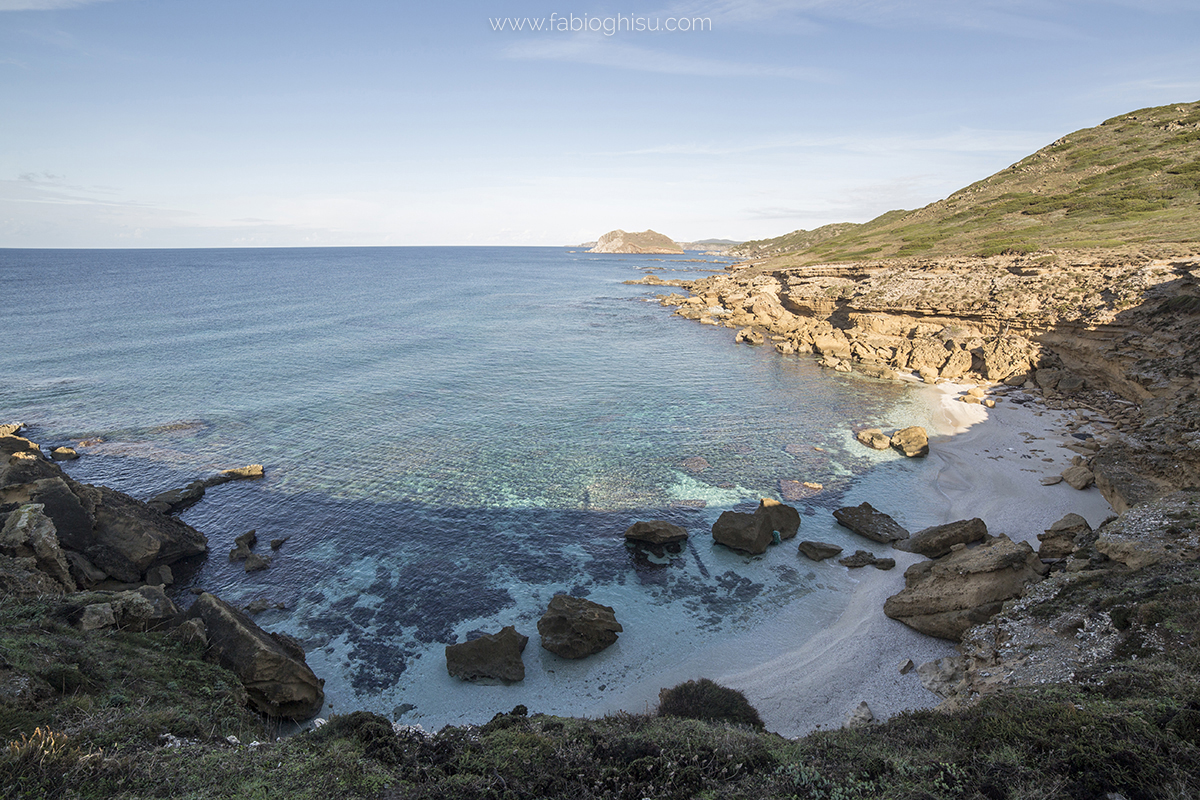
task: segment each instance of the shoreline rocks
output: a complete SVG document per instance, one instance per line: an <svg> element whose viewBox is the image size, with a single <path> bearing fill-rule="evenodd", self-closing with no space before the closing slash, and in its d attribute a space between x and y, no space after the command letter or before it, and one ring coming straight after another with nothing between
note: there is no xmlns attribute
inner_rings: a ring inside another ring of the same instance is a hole
<svg viewBox="0 0 1200 800"><path fill-rule="evenodd" d="M890 516L876 509L867 502L865 502L856 507L843 507L832 512L838 523L858 534L878 543L889 544L909 537L909 532L901 526Z"/></svg>
<svg viewBox="0 0 1200 800"><path fill-rule="evenodd" d="M905 590L888 598L884 606L884 614L923 633L958 642L966 630L985 621L999 611L1005 601L1021 596L1029 585L1041 581L1048 571L1027 543L1014 543L1005 535L988 538L974 549L962 544L954 545L951 553L938 559L916 563L905 571Z"/></svg>
<svg viewBox="0 0 1200 800"><path fill-rule="evenodd" d="M302 720L315 716L324 705L323 680L318 679L307 665L303 648L293 639L282 634L265 632L244 614L210 593L202 593L188 612L186 618L203 620L207 634L208 652L213 660L237 674L246 689L250 700L259 711L272 717Z"/></svg>
<svg viewBox="0 0 1200 800"><path fill-rule="evenodd" d="M581 598L560 594L554 596L537 625L543 648L564 658L575 659L583 658L603 650L617 641L617 634L624 629L616 620L613 608Z"/></svg>
<svg viewBox="0 0 1200 800"><path fill-rule="evenodd" d="M518 633L513 626L506 626L495 634L483 634L479 638L444 647L449 676L468 681L480 679L494 679L509 682L518 682L524 680L525 672L522 655L530 637Z"/></svg>

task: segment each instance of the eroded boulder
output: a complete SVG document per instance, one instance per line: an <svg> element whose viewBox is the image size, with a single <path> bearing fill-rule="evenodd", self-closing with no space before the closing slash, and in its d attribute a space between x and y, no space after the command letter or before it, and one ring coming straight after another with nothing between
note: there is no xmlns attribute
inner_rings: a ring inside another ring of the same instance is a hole
<svg viewBox="0 0 1200 800"><path fill-rule="evenodd" d="M753 554L762 554L773 541L772 531L767 520L762 516L737 512L729 510L722 513L712 527L713 540L725 546Z"/></svg>
<svg viewBox="0 0 1200 800"><path fill-rule="evenodd" d="M876 509L865 501L858 506L841 508L834 511L833 515L838 523L858 534L879 543L888 544L909 538L909 532L888 515Z"/></svg>
<svg viewBox="0 0 1200 800"><path fill-rule="evenodd" d="M663 520L637 521L627 529L624 534L626 541L642 542L653 545L661 545L685 540L689 537L686 529Z"/></svg>
<svg viewBox="0 0 1200 800"><path fill-rule="evenodd" d="M528 637L517 632L513 626L507 626L495 634L484 634L478 638L463 643L446 646L445 651L448 672L451 676L466 680L485 678L514 682L524 680L525 670L521 655L527 644Z"/></svg>
<svg viewBox="0 0 1200 800"><path fill-rule="evenodd" d="M921 562L908 568L905 573L906 588L887 600L883 608L886 615L928 635L958 641L968 628L985 621L999 611L1005 600L1022 596L1027 586L1042 580L1047 570L1027 543L1014 543L1006 536L990 537L975 549L956 544L950 554L936 560Z"/></svg>
<svg viewBox="0 0 1200 800"><path fill-rule="evenodd" d="M801 522L800 514L796 508L770 498L762 498L758 507L753 514L762 519L769 530L778 533L780 540L787 540L793 538L797 535Z"/></svg>
<svg viewBox="0 0 1200 800"><path fill-rule="evenodd" d="M878 428L860 430L856 435L857 440L862 443L877 450L887 450L892 444L891 438L885 434Z"/></svg>
<svg viewBox="0 0 1200 800"><path fill-rule="evenodd" d="M896 542L895 547L900 550L914 553L931 558L937 558L950 553L953 546L957 544L968 544L981 541L987 536L987 525L979 518L968 520L961 520L930 527L911 535L908 539Z"/></svg>
<svg viewBox="0 0 1200 800"><path fill-rule="evenodd" d="M617 634L624 629L615 619L615 613L612 608L585 599L559 594L552 599L537 625L543 648L564 658L578 659L591 655L604 649L616 642Z"/></svg>
<svg viewBox="0 0 1200 800"><path fill-rule="evenodd" d="M841 547L828 543L812 541L802 541L799 545L799 552L811 560L816 561L821 561L839 554L844 550Z"/></svg>
<svg viewBox="0 0 1200 800"><path fill-rule="evenodd" d="M270 716L301 720L314 716L324 704L323 681L317 678L306 664L303 650L296 641L284 635L268 633L255 624L250 618L212 594L204 593L199 596L186 616L203 620L207 634L209 657L237 674L246 690L250 700L258 710Z"/></svg>
<svg viewBox="0 0 1200 800"><path fill-rule="evenodd" d="M929 451L929 444L926 430L920 426L911 426L894 432L891 438L891 446L907 457L918 457L928 455Z"/></svg>

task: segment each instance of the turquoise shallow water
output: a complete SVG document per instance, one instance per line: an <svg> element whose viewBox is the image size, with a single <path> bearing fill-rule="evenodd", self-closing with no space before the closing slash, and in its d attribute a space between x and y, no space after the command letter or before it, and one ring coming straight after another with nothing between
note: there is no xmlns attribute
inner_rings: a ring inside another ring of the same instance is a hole
<svg viewBox="0 0 1200 800"><path fill-rule="evenodd" d="M798 504L805 516L802 538L841 539L828 514L868 468L907 470L907 465L853 444L848 431L859 424L884 424L907 400L902 388L822 372L812 361L734 344L731 331L685 322L650 300L655 289L621 283L652 270L669 277L695 277L720 265L659 256L600 256L554 248L357 248L139 251L0 251L0 275L12 301L2 318L0 416L29 423L32 437L47 446L103 437L67 468L80 480L104 483L144 498L218 468L263 462L266 479L220 486L182 516L209 536L213 554L187 581L241 604L261 596L287 606L258 616L259 624L300 637L336 709L364 706L425 727L484 718L522 702L539 711L575 714L618 685L642 679L726 632L760 625L785 603L810 602L815 626L835 612L852 581L841 567L808 564L788 545L751 559L713 545L707 530L721 511L779 495L780 480L820 481L826 489ZM536 618L559 590L613 605L626 630L618 644L586 662L567 663L537 648ZM531 636L525 684L469 687L445 676L443 645L509 624ZM646 518L668 518L692 531L686 549L660 558L627 549L621 534L631 522ZM289 537L268 571L247 576L223 557L234 537L254 527L261 540ZM683 469L683 460L698 455L710 464L700 473Z"/></svg>

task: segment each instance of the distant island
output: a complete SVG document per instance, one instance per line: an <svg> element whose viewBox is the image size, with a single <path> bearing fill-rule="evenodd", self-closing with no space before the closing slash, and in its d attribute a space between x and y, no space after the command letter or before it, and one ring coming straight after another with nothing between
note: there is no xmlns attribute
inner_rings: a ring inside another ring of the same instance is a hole
<svg viewBox="0 0 1200 800"><path fill-rule="evenodd" d="M618 229L609 232L600 237L598 241L584 243L579 246L590 248L586 252L597 253L645 254L681 254L688 250L700 250L715 253L743 244L743 242L725 239L708 239L691 242L677 242L662 234L649 229L642 232L628 232Z"/></svg>
<svg viewBox="0 0 1200 800"><path fill-rule="evenodd" d="M684 250L669 237L649 229L642 232L627 232L618 228L601 236L596 245L587 251L593 253L671 254L683 254Z"/></svg>

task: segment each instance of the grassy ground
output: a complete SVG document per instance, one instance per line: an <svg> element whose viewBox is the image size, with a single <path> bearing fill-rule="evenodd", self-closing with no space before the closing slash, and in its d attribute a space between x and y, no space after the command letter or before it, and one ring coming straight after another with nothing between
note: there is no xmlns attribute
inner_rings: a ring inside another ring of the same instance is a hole
<svg viewBox="0 0 1200 800"><path fill-rule="evenodd" d="M480 726L447 728L431 736L415 731L395 732L389 720L363 711L340 716L314 731L271 742L263 721L248 711L233 676L204 662L196 648L157 634L79 632L62 623L61 601L7 601L0 607L5 687L19 674L41 680L41 700L23 709L7 689L0 707L6 749L0 753L0 795L6 798L635 798L1074 798L1093 800L1115 791L1130 799L1200 797L1200 659L1196 642L1200 566L1143 570L1136 579L1072 583L1071 595L1053 599L1045 614L1070 606L1107 607L1143 643L1073 684L1009 690L952 714L929 711L907 714L868 728L821 732L793 742L748 724L667 716L621 714L593 720L527 715L522 707ZM716 696L728 713L752 722L742 705L708 687L692 687L664 705L689 715ZM1148 646L1146 632L1156 625L1176 631L1170 649ZM171 747L165 733L186 741Z"/></svg>

